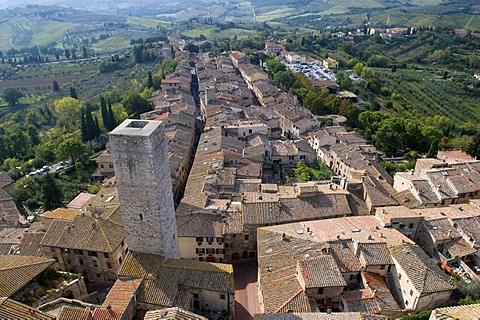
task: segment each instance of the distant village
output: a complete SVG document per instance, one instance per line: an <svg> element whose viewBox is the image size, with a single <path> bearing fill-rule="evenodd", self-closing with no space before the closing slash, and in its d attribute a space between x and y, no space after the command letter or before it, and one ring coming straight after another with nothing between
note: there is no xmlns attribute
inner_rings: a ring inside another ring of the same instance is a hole
<svg viewBox="0 0 480 320"><path fill-rule="evenodd" d="M81 193L65 207L42 213L35 223L23 217L9 194L14 182L6 173L0 173L0 319L259 319L394 319L424 310L434 310L429 319L480 319L480 304L458 306L458 289L452 275L465 282L480 281L480 161L459 150L439 151L436 158L419 158L413 171L391 175L379 164L384 155L359 134L345 129L346 118L338 115L315 116L296 97L276 87L263 66L251 64L248 56L240 51L213 59L182 51L175 54L176 70L165 78L150 100L155 109L135 119L126 120L110 133L110 144L96 159L98 167L91 179L102 184L98 194ZM340 90L334 74L339 62L329 58L319 61L285 50L281 44L266 42L265 51L278 55L289 69L304 73L315 86L357 104L362 104L354 93ZM326 164L333 174L330 180L283 183L280 173L296 167L299 161L311 166L318 161ZM406 29L387 31L391 36L412 31ZM342 38L352 36L338 32L331 36ZM350 72L351 80L361 81L360 76Z"/></svg>

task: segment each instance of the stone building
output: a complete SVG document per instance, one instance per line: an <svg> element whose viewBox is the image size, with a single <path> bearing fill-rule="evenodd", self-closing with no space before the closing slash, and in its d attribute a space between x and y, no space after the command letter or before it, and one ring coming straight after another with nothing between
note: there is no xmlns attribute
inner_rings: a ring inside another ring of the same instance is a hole
<svg viewBox="0 0 480 320"><path fill-rule="evenodd" d="M76 215L72 220L60 219L55 219L51 221L48 229L40 243L44 256L56 260L52 267L58 271L66 271L83 275L85 282L106 283L115 281L116 277L116 273L123 261L127 251L127 247L125 243L125 236L122 225L115 223L110 220L85 214Z"/></svg>
<svg viewBox="0 0 480 320"><path fill-rule="evenodd" d="M164 131L164 124L158 121L134 120L126 120L110 133L110 141L113 157L118 190L122 205L122 210L127 241L130 250L161 255L167 258L178 258L177 231L169 164L167 156L167 143Z"/></svg>

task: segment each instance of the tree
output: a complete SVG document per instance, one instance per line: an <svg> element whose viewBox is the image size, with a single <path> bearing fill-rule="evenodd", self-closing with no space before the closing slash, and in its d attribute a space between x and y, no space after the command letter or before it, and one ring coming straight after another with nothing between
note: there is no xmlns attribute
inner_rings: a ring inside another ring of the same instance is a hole
<svg viewBox="0 0 480 320"><path fill-rule="evenodd" d="M108 113L107 104L107 103L104 97L101 97L100 100L100 107L103 123L105 129L110 130L110 118Z"/></svg>
<svg viewBox="0 0 480 320"><path fill-rule="evenodd" d="M147 86L149 88L153 88L153 83L152 72L150 71L148 71L148 75Z"/></svg>
<svg viewBox="0 0 480 320"><path fill-rule="evenodd" d="M467 282L462 279L457 284L458 289L466 296L470 297L472 299L476 300L480 299L480 280L473 280L469 282Z"/></svg>
<svg viewBox="0 0 480 320"><path fill-rule="evenodd" d="M147 100L143 98L138 94L131 94L126 97L126 98L124 102L124 106L126 110L129 115L139 116L141 114L152 110L152 106L151 105Z"/></svg>
<svg viewBox="0 0 480 320"><path fill-rule="evenodd" d="M80 114L82 107L82 103L74 98L68 97L63 98L55 101L54 104L54 112L57 119L57 124L66 128L67 129L73 129L78 128L80 118Z"/></svg>
<svg viewBox="0 0 480 320"><path fill-rule="evenodd" d="M186 50L192 53L197 53L199 52L199 48L198 46L194 44L189 42L189 43L184 46L184 50Z"/></svg>
<svg viewBox="0 0 480 320"><path fill-rule="evenodd" d="M88 158L91 153L91 148L80 140L76 138L67 138L59 144L57 148L56 153L57 158L65 160L69 159L74 164L77 160L82 161Z"/></svg>
<svg viewBox="0 0 480 320"><path fill-rule="evenodd" d="M298 161L296 167L294 170L300 181L309 181L310 179L310 173L308 168L303 161Z"/></svg>
<svg viewBox="0 0 480 320"><path fill-rule="evenodd" d="M286 90L288 91L293 85L295 81L295 78L293 74L289 71L281 71L276 73L273 77L273 79L277 85L282 87Z"/></svg>
<svg viewBox="0 0 480 320"><path fill-rule="evenodd" d="M62 192L58 184L54 178L52 174L48 174L41 180L41 189L42 193L43 209L46 211L53 210L62 206L62 202L63 196Z"/></svg>
<svg viewBox="0 0 480 320"><path fill-rule="evenodd" d="M55 80L53 82L53 90L54 92L58 92L60 89L58 82Z"/></svg>
<svg viewBox="0 0 480 320"><path fill-rule="evenodd" d="M76 89L74 87L70 87L70 94L71 98L78 99L78 94L77 96Z"/></svg>
<svg viewBox="0 0 480 320"><path fill-rule="evenodd" d="M473 157L475 157L480 158L480 132L479 132L474 135L472 140L467 146L465 151L471 155Z"/></svg>
<svg viewBox="0 0 480 320"><path fill-rule="evenodd" d="M13 88L8 88L3 91L3 99L11 106L13 106L17 104L20 98L24 97L24 95L20 90Z"/></svg>
<svg viewBox="0 0 480 320"><path fill-rule="evenodd" d="M112 106L111 102L109 100L108 102L108 111L109 125L108 130L110 131L116 128L117 124L117 123L114 112Z"/></svg>
<svg viewBox="0 0 480 320"><path fill-rule="evenodd" d="M283 63L276 59L270 59L266 61L266 65L268 69L272 76L281 71L285 71L286 69L285 65Z"/></svg>

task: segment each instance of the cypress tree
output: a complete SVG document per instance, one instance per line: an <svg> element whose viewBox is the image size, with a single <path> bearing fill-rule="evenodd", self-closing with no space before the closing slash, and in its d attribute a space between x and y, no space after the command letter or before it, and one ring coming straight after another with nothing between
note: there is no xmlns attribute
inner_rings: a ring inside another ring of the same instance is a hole
<svg viewBox="0 0 480 320"><path fill-rule="evenodd" d="M154 84L153 83L152 73L150 70L148 73L148 77L147 86L148 88L152 88Z"/></svg>
<svg viewBox="0 0 480 320"><path fill-rule="evenodd" d="M47 174L42 180L41 184L41 188L43 205L43 209L46 211L55 209L62 206L62 202L63 196L62 191L58 184L51 174Z"/></svg>
<svg viewBox="0 0 480 320"><path fill-rule="evenodd" d="M111 128L109 114L107 108L107 104L104 98L105 97L101 97L100 101L101 113L105 129L110 130L110 126Z"/></svg>
<svg viewBox="0 0 480 320"><path fill-rule="evenodd" d="M112 105L110 101L108 101L108 115L110 128L109 126L108 130L110 130L110 131L116 128L117 124L115 117L115 116L112 109Z"/></svg>
<svg viewBox="0 0 480 320"><path fill-rule="evenodd" d="M60 90L58 82L55 80L53 82L53 90L54 92L58 92Z"/></svg>
<svg viewBox="0 0 480 320"><path fill-rule="evenodd" d="M86 124L85 113L82 107L81 112L81 137L83 142L87 142L88 141L87 132Z"/></svg>
<svg viewBox="0 0 480 320"><path fill-rule="evenodd" d="M74 87L70 87L70 96L75 99L78 99L78 96Z"/></svg>

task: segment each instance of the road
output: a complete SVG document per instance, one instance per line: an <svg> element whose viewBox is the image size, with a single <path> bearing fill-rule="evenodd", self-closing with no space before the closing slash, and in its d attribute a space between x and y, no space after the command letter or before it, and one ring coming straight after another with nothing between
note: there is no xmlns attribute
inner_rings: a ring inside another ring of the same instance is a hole
<svg viewBox="0 0 480 320"><path fill-rule="evenodd" d="M234 263L235 289L235 319L247 320L251 320L256 313L261 313L258 294L257 271L256 261L249 262Z"/></svg>

